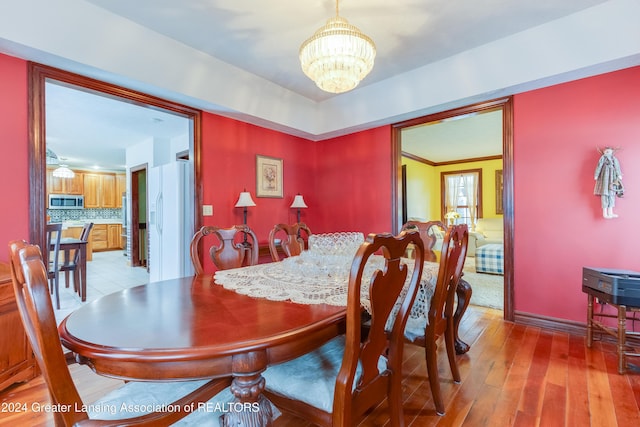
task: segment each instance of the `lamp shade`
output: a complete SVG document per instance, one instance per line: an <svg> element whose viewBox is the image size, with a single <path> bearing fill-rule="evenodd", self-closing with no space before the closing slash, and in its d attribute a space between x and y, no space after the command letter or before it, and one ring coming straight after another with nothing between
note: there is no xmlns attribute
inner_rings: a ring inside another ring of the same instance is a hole
<svg viewBox="0 0 640 427"><path fill-rule="evenodd" d="M256 206L256 205L252 198L250 193L246 191L242 191L244 192L241 192L238 200L235 206L236 207L243 207Z"/></svg>
<svg viewBox="0 0 640 427"><path fill-rule="evenodd" d="M308 207L305 203L302 195L299 194L295 196L293 202L290 207L293 208L298 208L298 209L302 208L306 208Z"/></svg>
<svg viewBox="0 0 640 427"><path fill-rule="evenodd" d="M74 172L65 165L61 165L52 172L53 176L59 178L74 178L75 174Z"/></svg>

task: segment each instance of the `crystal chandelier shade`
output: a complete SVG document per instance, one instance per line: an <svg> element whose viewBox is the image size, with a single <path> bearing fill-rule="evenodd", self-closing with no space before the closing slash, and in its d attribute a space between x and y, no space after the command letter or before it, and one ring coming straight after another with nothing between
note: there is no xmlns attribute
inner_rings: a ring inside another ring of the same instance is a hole
<svg viewBox="0 0 640 427"><path fill-rule="evenodd" d="M314 81L319 88L325 91L333 93L340 93L348 91L356 87L363 78L372 70L376 53L376 48L373 41L345 19L338 15L338 5L336 1L336 16L328 20L326 25L317 30L314 35L305 41L301 46L299 56L302 68L305 74Z"/></svg>

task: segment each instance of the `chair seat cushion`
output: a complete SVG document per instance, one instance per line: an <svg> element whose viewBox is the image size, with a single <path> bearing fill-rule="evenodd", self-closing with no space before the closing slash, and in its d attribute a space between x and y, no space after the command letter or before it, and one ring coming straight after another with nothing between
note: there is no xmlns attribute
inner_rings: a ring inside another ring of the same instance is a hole
<svg viewBox="0 0 640 427"><path fill-rule="evenodd" d="M425 332L428 321L424 316L419 318L409 318L405 327L404 335L406 339L410 342L414 342L417 338L421 338L425 336Z"/></svg>
<svg viewBox="0 0 640 427"><path fill-rule="evenodd" d="M332 412L336 378L341 367L345 348L345 336L343 335L331 340L318 349L290 361L270 367L262 374L266 381L266 389L270 392L303 402L329 413ZM384 372L387 368L386 358L381 357L378 363L378 372ZM355 387L361 374L361 367L358 363L355 377L354 386Z"/></svg>
<svg viewBox="0 0 640 427"><path fill-rule="evenodd" d="M157 411L161 405L168 405L186 395L205 384L208 380L173 382L130 382L115 390L92 404L88 405L88 411L90 419L98 419L109 420L133 417ZM210 399L207 406L194 404L194 412L172 425L179 426L220 426L219 418L222 414L227 404L233 401L233 396L228 387Z"/></svg>

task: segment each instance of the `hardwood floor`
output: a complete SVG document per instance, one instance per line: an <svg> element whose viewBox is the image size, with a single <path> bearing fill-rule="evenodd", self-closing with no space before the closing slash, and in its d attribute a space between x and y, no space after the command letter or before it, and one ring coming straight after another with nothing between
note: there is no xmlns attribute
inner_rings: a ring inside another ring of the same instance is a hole
<svg viewBox="0 0 640 427"><path fill-rule="evenodd" d="M447 413L443 417L435 414L426 374L424 354L418 347L406 345L403 368L404 410L406 426L591 426L596 427L637 425L640 414L640 375L639 371L618 375L614 344L605 342L596 342L591 350L585 347L585 338L504 322L500 311L470 305L461 325L461 337L472 346L467 355L459 356L462 384L453 384L442 345L439 363L442 387ZM46 411L36 412L30 410L33 402L44 404L49 402L46 387L40 377L25 384L13 386L0 395L4 412L6 403L27 403L27 412L0 413L0 426L53 426L52 417ZM97 376L84 366L72 365L70 368L84 401L90 402L120 384L119 381ZM375 409L362 421L361 426L383 426L388 424L386 407L385 402ZM304 427L310 424L284 413L275 423L275 427Z"/></svg>

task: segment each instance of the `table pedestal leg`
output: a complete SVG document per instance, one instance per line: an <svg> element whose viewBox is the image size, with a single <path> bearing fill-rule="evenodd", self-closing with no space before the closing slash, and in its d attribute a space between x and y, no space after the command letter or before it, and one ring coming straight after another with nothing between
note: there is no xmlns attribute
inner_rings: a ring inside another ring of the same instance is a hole
<svg viewBox="0 0 640 427"><path fill-rule="evenodd" d="M233 404L229 405L229 410L221 418L223 427L235 427L240 426L255 427L272 426L273 420L272 404L261 394L265 387L265 381L261 374L266 367L266 354L262 352L248 353L233 357L233 365L234 377L230 389L235 398Z"/></svg>
<svg viewBox="0 0 640 427"><path fill-rule="evenodd" d="M460 279L456 289L456 293L458 301L454 315L454 336L455 342L454 346L457 354L465 354L470 348L470 346L459 338L458 331L461 319L465 312L469 304L472 293L472 289L469 283L462 279Z"/></svg>

